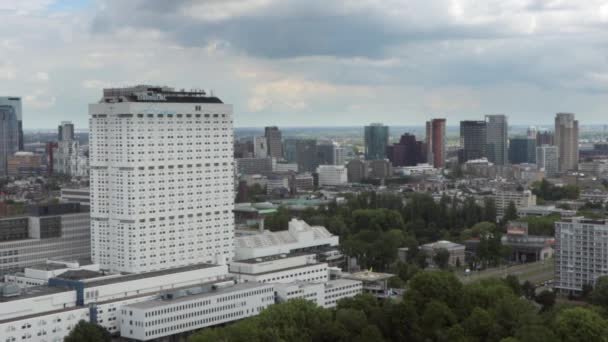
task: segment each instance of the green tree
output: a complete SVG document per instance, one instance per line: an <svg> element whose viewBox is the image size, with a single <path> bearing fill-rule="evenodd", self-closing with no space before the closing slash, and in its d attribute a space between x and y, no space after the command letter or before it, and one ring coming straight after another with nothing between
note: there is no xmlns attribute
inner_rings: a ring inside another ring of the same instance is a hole
<svg viewBox="0 0 608 342"><path fill-rule="evenodd" d="M433 257L433 261L435 265L441 269L447 269L449 265L449 262L450 254L448 250L444 248L440 248L439 250L435 251L435 253Z"/></svg>
<svg viewBox="0 0 608 342"><path fill-rule="evenodd" d="M597 305L606 309L608 309L608 276L602 276L597 279L594 287L592 291L590 296L592 304Z"/></svg>
<svg viewBox="0 0 608 342"><path fill-rule="evenodd" d="M608 341L608 323L597 313L588 309L577 307L563 310L556 317L554 325L554 329L559 339L563 342L598 341L603 342Z"/></svg>
<svg viewBox="0 0 608 342"><path fill-rule="evenodd" d="M554 292L552 291L547 290L543 290L542 292L537 295L536 296L535 300L538 304L542 305L542 311L546 311L550 309L554 306L556 300L556 296Z"/></svg>
<svg viewBox="0 0 608 342"><path fill-rule="evenodd" d="M109 332L101 326L81 320L74 327L70 332L64 339L64 342L81 342L85 341L90 342L111 342L111 336Z"/></svg>
<svg viewBox="0 0 608 342"><path fill-rule="evenodd" d="M510 221L516 220L518 219L518 215L516 206L514 202L510 201L506 209L502 219L503 224L505 224Z"/></svg>
<svg viewBox="0 0 608 342"><path fill-rule="evenodd" d="M497 213L496 206L494 199L490 197L486 197L484 200L484 211L483 220L489 222L496 222L496 217Z"/></svg>

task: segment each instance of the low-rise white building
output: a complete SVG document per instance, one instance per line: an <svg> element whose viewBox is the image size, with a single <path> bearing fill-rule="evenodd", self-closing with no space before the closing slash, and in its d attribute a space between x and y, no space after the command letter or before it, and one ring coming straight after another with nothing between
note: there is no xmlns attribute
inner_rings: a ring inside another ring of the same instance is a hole
<svg viewBox="0 0 608 342"><path fill-rule="evenodd" d="M172 290L163 293L154 299L123 306L120 311L121 336L141 341L147 341L246 318L257 315L275 302L274 286L270 284L242 283L238 285L231 281L221 283L205 284L194 287Z"/></svg>
<svg viewBox="0 0 608 342"><path fill-rule="evenodd" d="M240 281L249 282L272 283L289 283L294 281L313 282L325 282L329 279L328 264L326 263L318 262L315 254L299 254L291 255L282 254L277 255L231 262L229 267L230 273Z"/></svg>
<svg viewBox="0 0 608 342"><path fill-rule="evenodd" d="M282 254L289 254L296 251L315 251L324 252L330 250L336 250L339 245L339 237L332 234L324 227L320 226L311 226L302 220L292 219L288 225L288 230L275 232L265 231L259 234L237 237L235 239L235 255L234 260L240 260L251 259Z"/></svg>
<svg viewBox="0 0 608 342"><path fill-rule="evenodd" d="M348 179L347 170L344 165L321 165L317 168L318 178L318 186L336 186L343 185L348 183Z"/></svg>
<svg viewBox="0 0 608 342"><path fill-rule="evenodd" d="M335 307L337 303L340 299L353 297L362 293L362 282L354 280L342 279L337 279L321 283L294 282L285 284L275 284L275 290L278 302L283 302L295 299L303 299L311 301L320 306L326 308L330 308Z"/></svg>
<svg viewBox="0 0 608 342"><path fill-rule="evenodd" d="M498 190L494 197L495 202L497 211L497 216L502 218L511 201L514 203L516 208L523 208L532 206L536 205L536 196L530 190L518 191L512 191Z"/></svg>

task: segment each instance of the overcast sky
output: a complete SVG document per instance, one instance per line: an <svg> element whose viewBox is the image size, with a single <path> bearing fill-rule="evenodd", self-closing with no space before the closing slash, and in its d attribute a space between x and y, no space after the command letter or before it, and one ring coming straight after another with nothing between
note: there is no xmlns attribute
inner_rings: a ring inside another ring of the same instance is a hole
<svg viewBox="0 0 608 342"><path fill-rule="evenodd" d="M88 121L87 104L98 101L103 87L139 84L160 84L184 88L210 89L225 102L234 104L236 126L261 126L271 124L287 126L361 125L372 122L400 125L417 125L432 117L446 117L452 126L462 119L476 119L490 113L506 113L513 124L550 124L557 111L575 112L582 124L608 123L608 0L194 0L0 0L0 94L24 97L24 128L52 128L61 120L71 120L84 129Z"/></svg>

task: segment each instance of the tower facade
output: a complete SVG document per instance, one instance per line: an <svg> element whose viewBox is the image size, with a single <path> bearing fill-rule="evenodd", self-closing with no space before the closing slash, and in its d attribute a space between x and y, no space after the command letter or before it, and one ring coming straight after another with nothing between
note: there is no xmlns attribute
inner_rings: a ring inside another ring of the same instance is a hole
<svg viewBox="0 0 608 342"><path fill-rule="evenodd" d="M578 122L575 118L575 115L570 113L557 113L555 120L555 144L558 148L559 152L559 171L562 172L578 169L579 155L578 143L579 137L579 131Z"/></svg>
<svg viewBox="0 0 608 342"><path fill-rule="evenodd" d="M441 168L445 167L446 146L446 119L433 119L426 122L426 150L427 162L437 168Z"/></svg>
<svg viewBox="0 0 608 342"><path fill-rule="evenodd" d="M233 258L234 218L232 213L234 200L233 129L232 106L225 104L217 97L208 96L202 91L177 91L170 87L136 86L128 88L106 89L99 103L89 105L90 121L90 186L92 257L102 268L117 271L137 273L206 262L222 263Z"/></svg>
<svg viewBox="0 0 608 342"><path fill-rule="evenodd" d="M496 115L486 115L485 119L486 123L486 145L487 143L486 151L488 160L493 163L499 165L504 165L508 164L508 123L507 116L502 114L498 114Z"/></svg>

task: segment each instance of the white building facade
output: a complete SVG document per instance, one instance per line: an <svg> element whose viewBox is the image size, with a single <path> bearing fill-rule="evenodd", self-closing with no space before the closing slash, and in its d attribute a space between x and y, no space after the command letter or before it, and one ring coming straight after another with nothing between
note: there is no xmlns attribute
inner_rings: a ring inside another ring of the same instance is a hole
<svg viewBox="0 0 608 342"><path fill-rule="evenodd" d="M234 219L233 215L234 185L232 106L202 92L177 91L167 87L137 86L132 88L106 89L100 103L90 105L90 170L92 258L105 269L136 273L164 269L202 262L221 262L231 259L233 254Z"/></svg>
<svg viewBox="0 0 608 342"><path fill-rule="evenodd" d="M348 183L348 176L346 167L343 165L320 165L317 169L319 180L319 186L334 186L343 185Z"/></svg>

